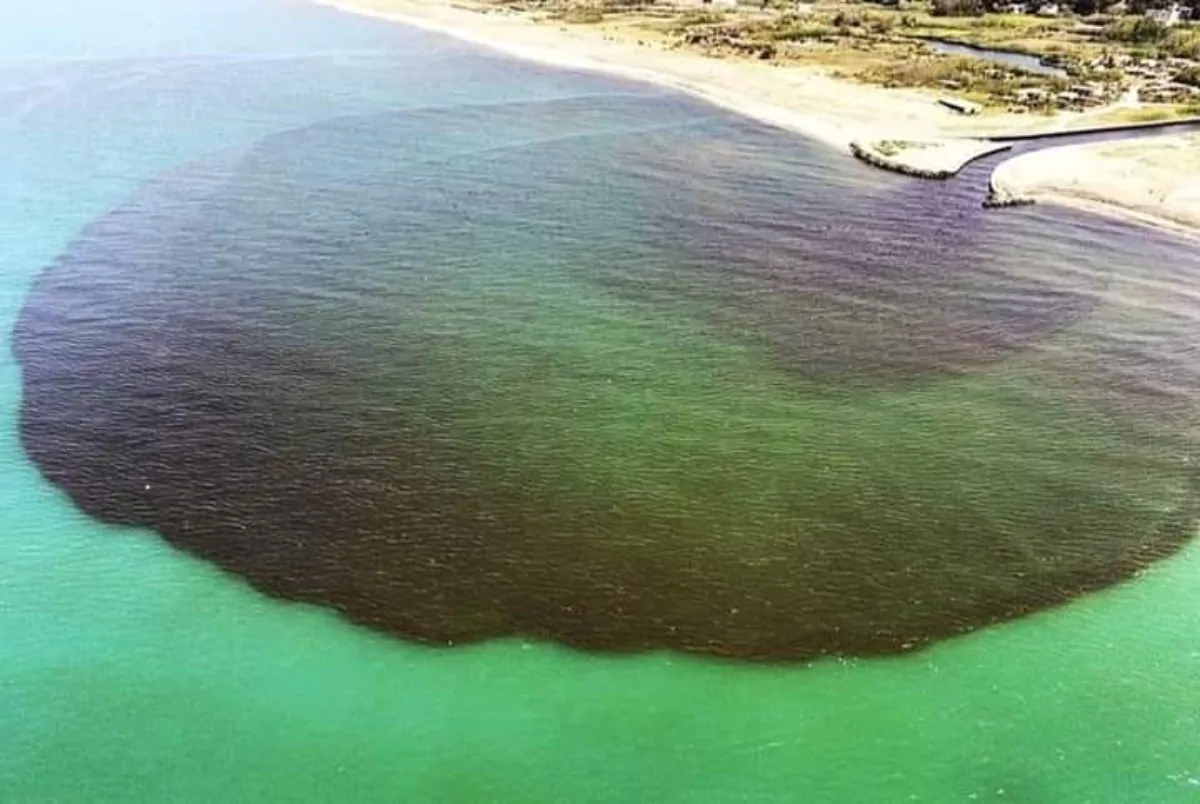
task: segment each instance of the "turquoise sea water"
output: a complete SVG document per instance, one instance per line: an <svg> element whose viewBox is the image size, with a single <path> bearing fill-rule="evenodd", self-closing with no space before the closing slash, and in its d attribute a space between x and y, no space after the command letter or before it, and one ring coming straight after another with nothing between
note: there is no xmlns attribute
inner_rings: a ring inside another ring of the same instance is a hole
<svg viewBox="0 0 1200 804"><path fill-rule="evenodd" d="M18 440L22 382L9 335L28 302L50 317L66 296L32 291L59 253L92 254L75 239L96 218L117 209L112 268L122 312L152 308L164 276L181 276L197 309L225 311L278 281L298 284L323 300L297 316L305 336L353 367L381 356L379 297L418 311L383 335L453 337L454 351L431 351L422 406L470 437L480 485L538 490L515 509L573 522L621 504L634 524L692 517L670 533L723 541L698 564L743 558L770 559L783 522L854 508L844 501L873 488L905 533L924 534L920 506L951 501L1010 539L1050 476L1065 485L1039 509L1087 550L1088 529L1130 522L1098 544L1111 545L1174 511L1193 433L1195 257L1183 245L1049 209L980 218L965 188L948 188L942 202L927 186L876 174L805 143L651 89L490 58L446 40L287 2L41 4L0 33L0 255L3 352L0 469L0 801L1185 801L1200 795L1199 555L1193 545L1120 586L903 656L752 665L657 650L628 656L572 651L540 638L499 639L451 649L421 646L350 625L324 608L278 602L140 529L99 524L43 478ZM322 272L342 253L460 254L416 291L377 288L373 272L328 276L220 227L202 233L240 260L229 272L141 273L139 237L199 175L240 189L222 213L247 232L322 232ZM810 485L811 511L787 496L786 474L819 454L856 485ZM373 228L363 246L336 213L349 208ZM162 175L175 176L151 205L128 201ZM904 265L880 297L873 269ZM998 551L998 563L1040 556L1036 537L1021 556ZM519 415L497 415L493 387ZM108 477L87 477L86 487L112 493ZM366 376L385 389L402 380L386 373ZM218 168L231 160L246 168L231 178ZM364 384L354 399L384 399Z"/></svg>

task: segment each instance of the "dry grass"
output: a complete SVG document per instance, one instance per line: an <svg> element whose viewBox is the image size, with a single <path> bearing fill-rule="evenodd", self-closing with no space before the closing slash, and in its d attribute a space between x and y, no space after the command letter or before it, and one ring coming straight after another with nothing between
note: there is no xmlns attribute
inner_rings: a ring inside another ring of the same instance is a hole
<svg viewBox="0 0 1200 804"><path fill-rule="evenodd" d="M1095 116L1091 121L1100 124L1144 123L1165 121L1175 119L1200 115L1200 104L1157 104L1138 107L1111 109Z"/></svg>
<svg viewBox="0 0 1200 804"><path fill-rule="evenodd" d="M968 57L918 56L900 60L894 60L882 66L862 71L857 75L859 79L889 87L919 88L924 87L952 88L955 93L983 103L999 101L1020 89L1036 87L1058 90L1065 88L1065 82L1059 79L1031 75L1022 71L1006 69L990 63Z"/></svg>
<svg viewBox="0 0 1200 804"><path fill-rule="evenodd" d="M821 67L839 75L885 86L949 90L988 106L1006 106L1014 90L1037 87L1053 92L1068 88L1066 80L1033 74L978 59L931 53L925 43L934 39L1043 57L1056 57L1073 71L1075 78L1115 86L1123 80L1122 74L1090 71L1082 66L1105 51L1192 54L1200 61L1200 28L1168 29L1152 43L1123 41L1135 22L1097 17L1084 22L1070 17L1048 19L1031 15L985 15L977 17L933 17L929 0L907 3L902 10L849 0L824 0L798 11L784 0L773 0L766 10L748 6L736 10L680 9L625 0L517 0L551 14L558 21L577 24L603 24L606 33L636 40L646 38L699 49L716 55L802 63ZM1129 114L1163 114L1159 111L1132 110Z"/></svg>
<svg viewBox="0 0 1200 804"><path fill-rule="evenodd" d="M890 157L894 156L904 151L913 150L921 150L931 147L931 143L900 140L882 140L874 143L873 148L882 155Z"/></svg>
<svg viewBox="0 0 1200 804"><path fill-rule="evenodd" d="M603 22L606 16L604 11L600 8L592 7L571 7L551 14L550 19L571 24L597 24Z"/></svg>

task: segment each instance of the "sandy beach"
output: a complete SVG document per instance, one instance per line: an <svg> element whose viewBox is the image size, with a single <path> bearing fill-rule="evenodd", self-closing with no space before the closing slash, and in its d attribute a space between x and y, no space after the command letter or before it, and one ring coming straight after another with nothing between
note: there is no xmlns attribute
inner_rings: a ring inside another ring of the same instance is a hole
<svg viewBox="0 0 1200 804"><path fill-rule="evenodd" d="M992 184L997 192L1020 198L1059 202L1200 237L1200 134L1193 133L1133 140L1057 147L1024 154L1002 163L993 174Z"/></svg>
<svg viewBox="0 0 1200 804"><path fill-rule="evenodd" d="M461 5L447 0L314 0L323 5L442 33L517 57L571 69L599 71L682 91L721 107L800 134L849 153L852 144L915 143L918 147L872 160L917 173L951 175L974 157L995 149L991 143L969 138L1000 134L1060 130L1087 123L1088 113L1060 114L1052 119L1003 113L961 116L939 105L936 93L904 89L887 89L835 78L814 67L709 56L668 47L666 43L611 25L572 25L514 12ZM1200 140L1175 137L1089 146L1056 148L1023 156L1004 164L995 176L1003 188L1020 196L1090 207L1135 222L1195 233L1200 232L1196 185L1200 183Z"/></svg>
<svg viewBox="0 0 1200 804"><path fill-rule="evenodd" d="M445 33L513 56L571 69L594 70L676 89L734 111L848 151L850 142L858 139L931 140L943 137L968 137L1031 128L1030 118L1003 113L964 118L939 105L935 93L912 90L885 89L833 78L816 68L739 59L719 59L688 51L667 49L664 43L634 35L618 26L565 24L502 11L476 10L444 0L315 0L324 5Z"/></svg>

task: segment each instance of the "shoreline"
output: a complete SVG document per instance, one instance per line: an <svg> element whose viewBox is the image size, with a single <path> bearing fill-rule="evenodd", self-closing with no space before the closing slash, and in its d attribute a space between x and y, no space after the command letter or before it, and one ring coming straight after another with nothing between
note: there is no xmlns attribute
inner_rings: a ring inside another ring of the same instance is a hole
<svg viewBox="0 0 1200 804"><path fill-rule="evenodd" d="M1200 240L1200 132L1052 147L1022 154L1003 162L994 169L991 179L992 188L1001 197L1057 204L1140 225L1192 240Z"/></svg>
<svg viewBox="0 0 1200 804"><path fill-rule="evenodd" d="M1047 191L1035 192L1027 196L1035 204L1054 205L1087 213L1123 223L1132 224L1200 244L1200 226L1180 222L1171 218L1146 212L1098 198L1091 198L1059 191Z"/></svg>
<svg viewBox="0 0 1200 804"><path fill-rule="evenodd" d="M1054 205L1095 215L1110 220L1133 225L1200 244L1200 226L1182 223L1167 217L1140 211L1133 208L1108 201L1064 192L1048 191L1040 191L1027 196L1033 204Z"/></svg>
<svg viewBox="0 0 1200 804"><path fill-rule="evenodd" d="M935 95L918 90L886 89L833 78L816 68L717 58L609 36L603 26L575 25L553 21L537 21L524 14L457 5L451 0L308 0L323 7L434 32L515 58L570 70L602 73L683 93L730 112L803 136L847 155L875 151L881 143L903 141L919 147L867 160L879 167L918 176L950 177L979 155L1001 148L981 138L1067 131L1081 116L1041 120L1010 114L957 117L940 106ZM1017 161L1026 168L1036 155L1095 146L1059 146L1024 154L999 164L992 177L996 187L1014 197L1058 203L1189 238L1200 238L1200 217L1174 217L1140 205L1119 182L1104 182L1102 191L1083 194L1053 187L1021 170L1019 182L1009 164ZM1066 162L1093 171L1113 167L1101 156L1084 163L1076 158ZM1043 158L1038 164L1048 168L1056 163ZM1131 145L1133 141L1112 140L1112 144ZM1200 184L1200 163L1194 175Z"/></svg>
<svg viewBox="0 0 1200 804"><path fill-rule="evenodd" d="M680 50L670 50L609 38L602 27L534 20L523 14L471 9L448 0L308 0L320 6L439 33L519 59L572 70L596 72L678 91L739 115L800 134L849 154L851 141L878 139L934 140L979 138L1028 129L1029 119L1015 115L957 116L937 104L937 95L920 90L885 89L833 78L815 67L781 66L746 60L720 59Z"/></svg>
<svg viewBox="0 0 1200 804"><path fill-rule="evenodd" d="M460 25L428 14L417 13L422 5L433 10L433 4L409 3L394 3L389 5L408 7L403 11L367 7L361 2L348 2L344 0L309 0L315 4L343 12L410 26L441 34L519 59L570 70L596 72L679 91L731 112L807 136L828 146L849 152L849 143L830 127L784 110L714 91L710 88L629 64L598 60L588 55L573 53L564 48L538 47L531 43L517 43L489 37L481 29L466 24L473 16L485 21L489 14L448 5L440 7L444 13L464 16ZM510 17L505 22L517 23L532 30L550 30L545 26L536 27L530 20Z"/></svg>

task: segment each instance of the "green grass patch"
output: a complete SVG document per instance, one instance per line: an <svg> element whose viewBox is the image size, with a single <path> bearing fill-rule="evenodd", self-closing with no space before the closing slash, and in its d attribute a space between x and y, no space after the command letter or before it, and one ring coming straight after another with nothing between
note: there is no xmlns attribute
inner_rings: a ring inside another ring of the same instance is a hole
<svg viewBox="0 0 1200 804"><path fill-rule="evenodd" d="M593 7L570 7L551 16L552 19L570 24L597 24L604 21L606 15L602 9Z"/></svg>

